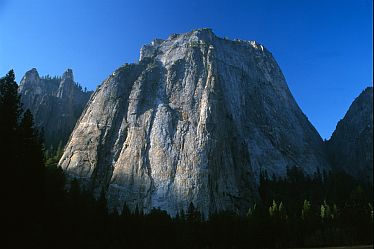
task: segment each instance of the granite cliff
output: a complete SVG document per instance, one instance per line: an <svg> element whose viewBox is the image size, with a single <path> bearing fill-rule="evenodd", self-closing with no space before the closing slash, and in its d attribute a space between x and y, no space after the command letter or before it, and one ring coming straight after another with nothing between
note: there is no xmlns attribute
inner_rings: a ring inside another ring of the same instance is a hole
<svg viewBox="0 0 374 249"><path fill-rule="evenodd" d="M334 168L342 170L360 180L373 183L373 87L368 87L354 100L343 119L338 122L336 129L327 143L331 163Z"/></svg>
<svg viewBox="0 0 374 249"><path fill-rule="evenodd" d="M19 91L24 109L30 109L34 117L36 126L43 131L45 141L47 150L51 148L56 149L59 144L65 145L92 92L83 91L81 87L74 81L73 73L71 69L67 69L61 77L40 77L36 69L33 68L26 73L20 82Z"/></svg>
<svg viewBox="0 0 374 249"><path fill-rule="evenodd" d="M299 167L308 174L330 168L322 139L300 109L289 90L283 74L270 52L260 44L254 41L231 40L219 38L209 29L200 29L188 33L172 35L166 40L157 39L141 49L139 63L125 65L119 68L102 83L91 97L70 138L59 164L69 177L79 179L84 186L98 195L104 189L110 208L121 209L125 201L132 208L138 207L146 212L153 207L159 207L174 215L192 202L206 215L211 212L227 209L243 214L257 196L256 188L261 170L273 175L284 176L288 167Z"/></svg>

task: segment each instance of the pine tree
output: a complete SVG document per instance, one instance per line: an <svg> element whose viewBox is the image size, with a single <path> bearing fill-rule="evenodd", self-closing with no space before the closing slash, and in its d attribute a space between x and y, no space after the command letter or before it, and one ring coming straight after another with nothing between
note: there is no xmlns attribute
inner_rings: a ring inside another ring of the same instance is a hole
<svg viewBox="0 0 374 249"><path fill-rule="evenodd" d="M122 209L121 216L124 218L128 218L129 216L130 218L131 212L126 202L125 202Z"/></svg>
<svg viewBox="0 0 374 249"><path fill-rule="evenodd" d="M108 213L107 202L106 195L104 189L102 189L99 199L97 201L97 214L102 216L106 216Z"/></svg>
<svg viewBox="0 0 374 249"><path fill-rule="evenodd" d="M20 115L22 111L20 100L20 97L18 93L18 86L15 80L15 76L13 70L10 70L6 76L0 79L0 113L1 117L0 128L1 135L3 136L7 134L9 136L13 135L16 131Z"/></svg>
<svg viewBox="0 0 374 249"><path fill-rule="evenodd" d="M19 144L18 153L19 163L17 170L24 180L18 185L22 188L21 190L24 194L27 201L31 202L31 206L35 208L35 213L43 199L44 167L44 153L41 139L38 132L34 127L33 117L30 111L28 109L23 115L23 116L18 129L18 138Z"/></svg>
<svg viewBox="0 0 374 249"><path fill-rule="evenodd" d="M257 209L257 205L256 203L251 207L249 208L247 212L247 216L249 219L253 218L254 214L255 216L256 207Z"/></svg>
<svg viewBox="0 0 374 249"><path fill-rule="evenodd" d="M2 170L4 176L14 175L13 172L18 159L17 150L19 149L17 137L17 132L20 115L22 111L20 100L17 90L18 90L18 86L15 81L15 76L13 70L10 70L6 76L0 79L0 116L1 120L0 125L0 163ZM5 186L9 186L10 182L10 178L5 178L0 181L4 186L0 189L5 190ZM9 193L7 191L4 196L7 198Z"/></svg>
<svg viewBox="0 0 374 249"><path fill-rule="evenodd" d="M274 199L272 204L269 208L269 214L271 217L275 217L277 215L278 211L278 205Z"/></svg>
<svg viewBox="0 0 374 249"><path fill-rule="evenodd" d="M304 200L303 206L302 210L301 215L302 220L306 220L310 217L311 213L311 205L310 201L306 200Z"/></svg>
<svg viewBox="0 0 374 249"><path fill-rule="evenodd" d="M201 221L201 215L199 211L195 208L192 202L190 202L189 207L188 206L186 217L188 222L193 223L197 223Z"/></svg>
<svg viewBox="0 0 374 249"><path fill-rule="evenodd" d="M180 217L180 219L181 221L185 221L186 218L184 209L182 208L179 213Z"/></svg>
<svg viewBox="0 0 374 249"><path fill-rule="evenodd" d="M322 220L322 221L326 222L330 220L333 216L330 206L328 205L326 201L325 201L321 204L320 209L320 216Z"/></svg>

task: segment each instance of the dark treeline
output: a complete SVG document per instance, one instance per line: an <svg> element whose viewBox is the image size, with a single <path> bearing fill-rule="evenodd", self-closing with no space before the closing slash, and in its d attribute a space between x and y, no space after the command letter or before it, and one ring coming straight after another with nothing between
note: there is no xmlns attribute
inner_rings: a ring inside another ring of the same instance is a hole
<svg viewBox="0 0 374 249"><path fill-rule="evenodd" d="M121 212L107 210L106 202L104 194L97 201L87 192L81 191L77 181L72 181L70 191L64 191L64 177L61 169L49 167L48 171L47 220L52 222L46 226L54 228L46 232L45 236L49 239L50 245L59 240L63 233L64 239L58 243L63 248L78 244L80 248L277 248L314 246L372 244L372 237L373 215L370 190L360 185L350 177L342 173L330 173L324 176L318 175L311 177L305 176L301 171L294 169L288 171L288 178L282 179L270 179L263 176L260 185L261 200L248 210L248 214L244 217L230 212L223 212L209 216L209 220L203 220L201 215L191 203L187 210L181 212L173 218L163 211L155 208L147 215L138 209L131 211L125 204Z"/></svg>
<svg viewBox="0 0 374 249"><path fill-rule="evenodd" d="M53 77L47 74L47 75L39 77L41 78L41 79L46 81L46 83L49 83L54 84L58 86L58 85L62 80L62 76L53 76ZM83 88L81 84L75 81L74 86L77 87L80 91L87 92L87 88L85 87Z"/></svg>
<svg viewBox="0 0 374 249"><path fill-rule="evenodd" d="M44 151L39 134L34 128L31 112L22 109L17 92L17 85L14 79L14 74L11 70L6 76L0 79L0 164L3 168L2 173L1 189L4 197L2 203L5 208L2 212L3 230L2 248L223 248L275 248L338 245L372 244L373 213L372 204L372 186L367 186L340 172L320 173L310 176L295 168L289 169L286 178L269 177L266 173L261 175L258 201L248 211L246 217L229 212L223 212L211 215L207 220L203 220L202 216L192 203L175 217L171 217L164 211L157 209L145 214L140 209L130 210L125 203L123 210L108 210L104 192L97 200L88 192L82 190L76 180L69 183L69 190L65 188L67 181L61 169L56 166L60 152L47 155Z"/></svg>

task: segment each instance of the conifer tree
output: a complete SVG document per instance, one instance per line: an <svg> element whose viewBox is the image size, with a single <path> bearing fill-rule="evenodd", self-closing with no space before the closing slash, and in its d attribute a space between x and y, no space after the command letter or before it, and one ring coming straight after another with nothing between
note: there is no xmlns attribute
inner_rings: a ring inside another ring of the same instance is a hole
<svg viewBox="0 0 374 249"><path fill-rule="evenodd" d="M13 70L10 70L6 76L0 79L0 116L1 120L0 125L0 164L4 176L12 175L13 170L16 169L14 165L18 159L16 153L19 148L17 144L17 131L19 120L20 115L22 111L20 100L17 90L18 86L15 81L15 76ZM5 190L5 186L9 186L9 178L5 178L0 181L4 186L0 189ZM7 190L4 197L6 198L11 196L7 196L8 192Z"/></svg>
<svg viewBox="0 0 374 249"><path fill-rule="evenodd" d="M306 200L305 199L303 205L301 215L302 220L306 220L310 217L311 209L311 205L310 201Z"/></svg>
<svg viewBox="0 0 374 249"><path fill-rule="evenodd" d="M121 216L124 218L128 218L131 214L131 212L126 202L125 202L122 209Z"/></svg>

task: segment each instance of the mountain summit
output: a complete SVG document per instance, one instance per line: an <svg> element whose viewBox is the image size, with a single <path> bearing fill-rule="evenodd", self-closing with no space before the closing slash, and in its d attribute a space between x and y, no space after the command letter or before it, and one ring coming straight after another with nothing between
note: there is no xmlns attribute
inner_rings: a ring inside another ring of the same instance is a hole
<svg viewBox="0 0 374 249"><path fill-rule="evenodd" d="M70 177L79 179L84 186L98 194L104 189L110 207L121 209L125 201L132 209L136 207L147 212L153 207L159 207L174 215L182 209L186 209L191 202L206 215L219 210L231 210L243 214L257 197L257 186L260 173L265 171L271 175L284 176L288 168L297 167L310 174L318 170L329 169L321 137L302 112L290 92L280 68L268 50L255 41L230 40L217 37L210 29L199 29L188 33L171 35L166 41L158 39L142 48L139 63L125 65L116 70L94 93L72 134L59 164Z"/></svg>

